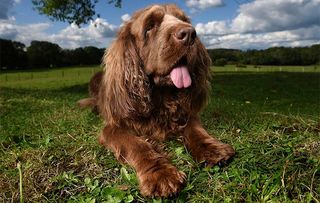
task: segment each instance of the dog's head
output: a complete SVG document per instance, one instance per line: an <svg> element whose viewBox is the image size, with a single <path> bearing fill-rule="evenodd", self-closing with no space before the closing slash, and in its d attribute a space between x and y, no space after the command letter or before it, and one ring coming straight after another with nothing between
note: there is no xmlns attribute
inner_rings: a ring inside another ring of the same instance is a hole
<svg viewBox="0 0 320 203"><path fill-rule="evenodd" d="M117 38L106 53L104 60L106 70L102 89L104 98L102 106L112 105L109 109L105 109L106 117L114 117L121 114L122 119L132 117L132 114L143 115L147 115L150 111L152 104L151 98L152 86L170 86L180 89L194 89L192 97L206 97L207 85L208 68L210 64L210 60L204 47L198 38L196 32L189 19L176 5L154 5L136 12L129 21L124 24L120 29Z"/></svg>

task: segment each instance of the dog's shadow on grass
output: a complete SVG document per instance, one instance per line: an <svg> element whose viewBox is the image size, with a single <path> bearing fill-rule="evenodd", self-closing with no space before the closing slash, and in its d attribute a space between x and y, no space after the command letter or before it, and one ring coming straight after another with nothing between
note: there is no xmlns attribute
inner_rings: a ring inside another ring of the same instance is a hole
<svg viewBox="0 0 320 203"><path fill-rule="evenodd" d="M18 97L22 98L25 96L32 97L38 99L47 99L61 97L59 98L69 97L73 97L78 98L87 97L88 95L88 83L85 84L75 85L56 88L57 89L47 88L49 89L43 88L17 88L5 87L1 87L1 95L4 99L9 98L7 99Z"/></svg>
<svg viewBox="0 0 320 203"><path fill-rule="evenodd" d="M84 83L86 84L77 85L69 86L58 89L58 91L72 93L77 94L82 93L86 93L87 95L88 91L88 83Z"/></svg>

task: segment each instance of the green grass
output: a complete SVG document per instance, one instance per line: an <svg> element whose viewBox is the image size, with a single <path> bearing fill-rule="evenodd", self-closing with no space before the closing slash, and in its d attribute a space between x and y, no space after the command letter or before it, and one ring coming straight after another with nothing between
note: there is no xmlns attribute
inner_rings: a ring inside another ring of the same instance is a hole
<svg viewBox="0 0 320 203"><path fill-rule="evenodd" d="M234 146L237 152L232 162L226 167L203 168L196 164L182 145L174 141L167 141L167 150L174 164L187 174L187 185L176 198L166 199L145 199L139 193L137 181L133 169L117 162L111 152L98 145L96 138L103 126L103 121L88 110L81 110L76 105L76 101L87 96L87 83L90 77L100 67L88 67L86 68L71 68L46 71L10 72L3 72L0 77L1 94L0 107L1 114L0 123L0 202L18 202L21 195L26 202L121 202L211 202L320 202L320 196L320 73L316 70L312 71L306 67L305 72L290 72L290 67L282 67L282 72L258 71L248 68L244 71L233 72L231 67L223 71L218 67L212 78L212 89L211 98L207 107L202 114L203 124L207 130L221 140ZM18 192L22 182L22 195ZM280 67L269 67L276 70ZM21 168L21 176L19 172L19 164Z"/></svg>
<svg viewBox="0 0 320 203"><path fill-rule="evenodd" d="M0 75L0 86L10 87L15 88L24 88L47 89L53 89L77 85L82 85L87 82L93 74L99 70L99 66L94 66L92 67L83 67L79 68L79 67L60 68L39 70L30 70L21 72L17 71L3 71Z"/></svg>

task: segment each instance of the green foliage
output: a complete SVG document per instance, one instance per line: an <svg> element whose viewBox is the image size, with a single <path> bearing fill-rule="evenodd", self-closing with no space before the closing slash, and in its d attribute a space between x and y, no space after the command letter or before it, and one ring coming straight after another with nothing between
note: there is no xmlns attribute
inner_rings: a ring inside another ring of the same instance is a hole
<svg viewBox="0 0 320 203"><path fill-rule="evenodd" d="M27 55L25 51L25 45L22 43L14 41L4 39L0 39L0 67L5 67L8 69L12 69L18 67L23 68L27 67L28 63L27 59Z"/></svg>
<svg viewBox="0 0 320 203"><path fill-rule="evenodd" d="M68 66L83 65L91 65L100 64L105 50L104 48L100 49L92 46L76 48L77 49L63 49L57 44L45 41L32 41L29 47L26 48L24 44L15 41L0 39L0 58L1 56L0 64L0 68L3 69L9 70L35 68L40 68Z"/></svg>
<svg viewBox="0 0 320 203"><path fill-rule="evenodd" d="M100 49L92 46L88 46L83 48L82 47L74 49L75 50L64 49L62 52L64 56L63 59L62 65L65 66L84 65L89 65L100 64L103 56L104 52L105 49Z"/></svg>
<svg viewBox="0 0 320 203"><path fill-rule="evenodd" d="M96 15L95 6L100 0L32 0L34 7L40 14L46 15L52 20L63 21L63 22L67 21L69 24L74 23L78 25L85 24L92 20L95 13ZM121 0L109 0L108 3L112 3L117 7L121 7ZM99 13L98 16L99 18Z"/></svg>
<svg viewBox="0 0 320 203"><path fill-rule="evenodd" d="M56 44L44 41L32 41L30 46L27 49L27 53L30 67L55 67L59 65L62 57L62 49Z"/></svg>
<svg viewBox="0 0 320 203"><path fill-rule="evenodd" d="M198 202L320 202L320 162L319 121L320 73L309 67L308 72L290 72L291 68L301 69L301 67L282 67L283 72L264 72L264 68L280 69L277 67L261 67L260 73L251 66L233 73L234 67L226 66L216 68L212 80L212 90L209 103L201 115L203 125L209 132L222 141L233 145L238 153L226 167L203 168L198 165L179 142L170 140L166 142L166 150L173 164L187 174L187 181L185 187L176 197L169 199L154 199L144 198L139 194L138 183L134 170L128 166L119 164L110 151L99 145L96 138L103 126L103 120L88 110L79 109L76 105L76 101L87 96L87 83L92 75L101 68L97 67L59 69L44 71L16 72L6 72L0 75L1 96L0 101L0 202L19 202L18 185L22 176L23 196L25 202ZM20 163L21 177L16 163Z"/></svg>
<svg viewBox="0 0 320 203"><path fill-rule="evenodd" d="M223 66L227 65L227 60L223 58L220 58L215 61L213 63L214 66Z"/></svg>
<svg viewBox="0 0 320 203"><path fill-rule="evenodd" d="M213 62L214 61L223 58L227 60L228 63L233 64L268 65L311 65L320 63L320 44L316 44L309 47L293 47L295 48L287 47L274 47L263 50L248 50L244 51L232 49L209 49L208 52Z"/></svg>
<svg viewBox="0 0 320 203"><path fill-rule="evenodd" d="M229 62L234 62L238 61L242 54L242 52L241 50L231 49L209 49L208 52L212 61L219 60L217 59L223 58Z"/></svg>

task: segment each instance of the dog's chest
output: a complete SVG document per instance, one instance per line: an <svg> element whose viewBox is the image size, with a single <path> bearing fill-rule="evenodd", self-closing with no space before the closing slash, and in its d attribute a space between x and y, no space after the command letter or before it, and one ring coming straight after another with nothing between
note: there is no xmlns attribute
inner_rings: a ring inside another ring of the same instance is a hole
<svg viewBox="0 0 320 203"><path fill-rule="evenodd" d="M187 123L190 117L188 109L188 105L189 99L187 94L183 92L178 92L180 93L169 91L164 91L162 92L156 92L159 94L154 96L154 103L155 105L150 119L151 125L155 127L154 132L158 132L156 136L159 136L165 138L170 135L175 134L179 134L179 132L183 130Z"/></svg>

